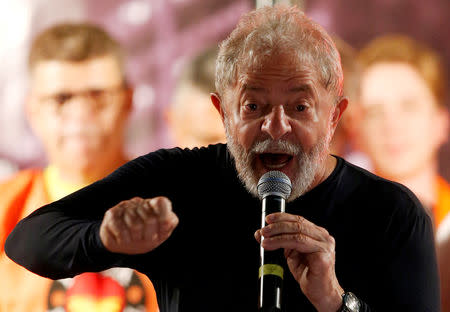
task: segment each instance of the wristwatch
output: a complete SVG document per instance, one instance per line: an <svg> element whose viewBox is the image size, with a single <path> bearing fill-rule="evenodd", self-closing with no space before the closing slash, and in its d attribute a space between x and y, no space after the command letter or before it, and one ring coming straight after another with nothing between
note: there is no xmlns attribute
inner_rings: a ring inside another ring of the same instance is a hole
<svg viewBox="0 0 450 312"><path fill-rule="evenodd" d="M338 312L359 312L361 304L358 298L351 292L345 292L342 296L343 300L343 304Z"/></svg>

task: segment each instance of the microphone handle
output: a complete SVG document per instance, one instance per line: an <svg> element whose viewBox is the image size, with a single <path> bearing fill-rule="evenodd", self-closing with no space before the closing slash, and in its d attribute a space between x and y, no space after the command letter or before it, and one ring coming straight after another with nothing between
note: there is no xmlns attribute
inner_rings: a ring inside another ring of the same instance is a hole
<svg viewBox="0 0 450 312"><path fill-rule="evenodd" d="M283 265L284 261L284 253L283 249L280 249L272 251L265 251L261 245L260 250L260 261L261 265L259 269L259 290L258 311L263 312L277 312L281 311L281 297L283 285L284 270ZM274 195L269 195L262 200L262 227L266 225L265 219L267 215L277 212L285 212L285 201L283 197Z"/></svg>

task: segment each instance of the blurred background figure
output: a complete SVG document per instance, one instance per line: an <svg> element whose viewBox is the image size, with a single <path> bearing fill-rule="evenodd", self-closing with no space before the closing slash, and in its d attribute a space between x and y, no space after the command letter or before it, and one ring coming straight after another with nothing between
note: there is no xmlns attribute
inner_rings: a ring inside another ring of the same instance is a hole
<svg viewBox="0 0 450 312"><path fill-rule="evenodd" d="M361 103L363 110L363 117L360 130L361 142L372 161L376 173L384 177L404 184L416 194L432 218L438 235L441 222L450 210L450 186L438 173L438 150L447 141L449 134L449 115L444 105L447 80L443 71L443 66L438 55L428 47L407 37L398 35L387 35L371 41L361 52L359 57L364 69L361 79Z"/></svg>
<svg viewBox="0 0 450 312"><path fill-rule="evenodd" d="M342 67L344 75L344 95L349 99L349 104L338 125L331 142L330 149L331 153L342 157L352 163L369 170L372 169L369 158L363 153L358 145L357 134L357 126L361 117L361 108L358 102L360 95L360 65L357 59L357 51L347 43L335 35L333 39L340 54Z"/></svg>
<svg viewBox="0 0 450 312"><path fill-rule="evenodd" d="M215 91L215 63L218 51L218 47L213 47L208 49L197 56L184 68L175 89L173 98L167 112L167 118L169 127L172 132L175 145L181 147L186 147L190 148L204 146L216 143L226 143L225 131L220 116L211 103L210 97L210 93Z"/></svg>
<svg viewBox="0 0 450 312"><path fill-rule="evenodd" d="M111 269L102 274L87 273L68 280L54 281L34 275L7 258L3 251L4 241L16 223L42 205L59 199L103 177L127 161L124 151L124 135L126 123L132 107L132 90L125 80L123 69L123 56L119 44L99 27L87 24L59 24L43 32L34 40L29 56L30 87L26 105L26 115L33 130L42 143L50 164L42 169L30 169L21 171L0 185L0 275L2 279L0 286L0 311L101 311L100 307L107 307L108 311L121 311L128 306L137 311L158 311L154 289L147 277L129 269Z"/></svg>
<svg viewBox="0 0 450 312"><path fill-rule="evenodd" d="M449 118L445 103L445 96L447 82L444 72L444 67L438 55L428 47L408 37L399 35L385 35L370 42L360 53L359 58L363 68L361 79L361 97L362 117L359 128L360 142L372 162L375 173L388 179L402 183L412 190L420 200L434 222L441 283L443 311L450 311L450 242L450 186L438 172L438 150L449 138Z"/></svg>
<svg viewBox="0 0 450 312"><path fill-rule="evenodd" d="M255 7L255 0L98 0L15 0L13 1L0 1L0 55L2 60L0 78L0 156L13 163L20 169L45 165L47 161L43 149L23 116L22 105L25 101L27 81L26 54L36 34L53 25L64 22L89 22L100 26L114 36L121 45L128 58L124 69L129 83L134 86L133 105L125 136L125 146L126 154L133 158L159 148L174 146L172 136L165 115L179 77L177 69L180 64L196 55L209 46L216 45L227 36L234 27L241 14Z"/></svg>

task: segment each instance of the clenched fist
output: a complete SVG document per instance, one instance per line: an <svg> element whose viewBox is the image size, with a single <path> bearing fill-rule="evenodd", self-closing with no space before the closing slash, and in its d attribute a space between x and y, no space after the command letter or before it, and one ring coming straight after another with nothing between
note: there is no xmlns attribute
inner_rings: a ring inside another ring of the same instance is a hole
<svg viewBox="0 0 450 312"><path fill-rule="evenodd" d="M156 248L168 238L178 224L178 218L172 210L172 206L170 200L165 197L157 197L150 199L144 199L136 197L135 198L121 202L107 211L104 216L100 229L100 238L106 249L112 252L127 254L140 254L148 252Z"/></svg>

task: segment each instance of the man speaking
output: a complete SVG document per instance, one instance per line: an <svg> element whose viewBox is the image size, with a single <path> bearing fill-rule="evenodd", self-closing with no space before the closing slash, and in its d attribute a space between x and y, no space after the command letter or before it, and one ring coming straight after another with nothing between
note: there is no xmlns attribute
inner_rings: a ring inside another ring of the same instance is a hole
<svg viewBox="0 0 450 312"><path fill-rule="evenodd" d="M6 242L6 253L17 263L38 274L53 278L69 277L86 271L99 271L116 266L127 266L145 273L154 282L162 311L255 311L258 306L259 241L266 251L283 249L286 267L281 295L281 311L439 311L439 290L431 222L415 196L405 187L375 176L328 153L328 146L337 124L347 105L347 100L342 93L343 77L338 53L331 39L320 26L310 20L297 8L278 6L259 9L243 16L236 28L221 45L216 68L216 91L211 98L226 127L227 144L211 145L207 148L159 150L131 161L104 179L38 210L18 224ZM283 213L271 213L265 219L267 226L261 227L261 203L257 196L257 182L266 173L274 170L282 172L289 178L292 188Z"/></svg>

